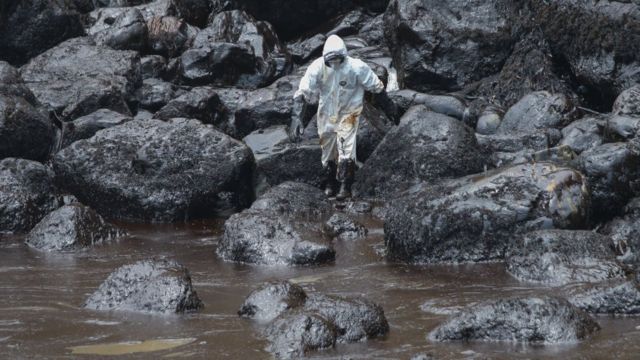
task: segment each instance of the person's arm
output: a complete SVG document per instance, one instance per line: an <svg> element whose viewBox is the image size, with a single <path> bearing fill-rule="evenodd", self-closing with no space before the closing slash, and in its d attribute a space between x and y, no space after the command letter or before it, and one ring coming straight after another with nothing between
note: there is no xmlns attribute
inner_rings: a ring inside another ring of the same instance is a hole
<svg viewBox="0 0 640 360"><path fill-rule="evenodd" d="M318 62L316 61L309 66L301 80L298 89L294 95L289 133L290 139L293 141L298 141L300 136L304 134L304 129L303 120L308 102L317 97L318 91L318 79L321 69L318 69Z"/></svg>
<svg viewBox="0 0 640 360"><path fill-rule="evenodd" d="M397 105L389 98L382 81L377 76L371 68L363 62L362 64L360 76L362 84L365 90L374 94L374 101L393 122L394 124L398 125L399 121Z"/></svg>

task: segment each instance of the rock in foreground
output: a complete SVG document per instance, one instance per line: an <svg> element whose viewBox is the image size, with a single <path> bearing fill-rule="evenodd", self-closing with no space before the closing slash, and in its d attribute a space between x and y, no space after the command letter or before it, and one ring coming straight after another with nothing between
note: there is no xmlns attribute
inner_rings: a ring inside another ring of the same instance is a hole
<svg viewBox="0 0 640 360"><path fill-rule="evenodd" d="M131 265L126 265L118 269L110 275L94 294L89 297L84 306L89 309L98 310L109 310L154 313L179 313L195 311L202 307L202 303L193 289L189 272L185 267L174 261L164 260L157 261L145 260Z"/></svg>
<svg viewBox="0 0 640 360"><path fill-rule="evenodd" d="M570 293L569 301L576 306L588 312L598 314L621 315L640 315L640 285L637 281L615 280L594 285L585 289L575 290Z"/></svg>
<svg viewBox="0 0 640 360"><path fill-rule="evenodd" d="M240 209L248 205L253 198L251 184L254 162L251 152L246 146L209 126L203 125L197 120L175 119L168 122L153 120L137 120L101 131L89 140L77 142L59 152L54 158L54 167L59 183L83 203L112 218L161 221L181 221Z"/></svg>
<svg viewBox="0 0 640 360"><path fill-rule="evenodd" d="M52 251L66 251L106 243L114 240L127 233L108 223L99 215L91 209L80 204L73 204L64 206L54 211L48 215L32 229L26 239L26 243L30 246L39 250Z"/></svg>
<svg viewBox="0 0 640 360"><path fill-rule="evenodd" d="M552 297L542 297L538 298L517 298L500 300L471 307L456 315L430 333L429 337L434 340L441 341L459 340L466 341L502 341L525 342L568 343L584 339L590 334L599 329L599 325L588 315L574 306L564 299Z"/></svg>

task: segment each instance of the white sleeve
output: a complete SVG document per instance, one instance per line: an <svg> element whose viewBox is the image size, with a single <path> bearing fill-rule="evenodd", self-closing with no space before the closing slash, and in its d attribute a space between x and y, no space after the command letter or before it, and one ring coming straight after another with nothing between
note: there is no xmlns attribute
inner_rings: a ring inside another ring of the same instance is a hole
<svg viewBox="0 0 640 360"><path fill-rule="evenodd" d="M318 61L314 61L307 69L304 75L301 79L298 89L294 94L294 98L303 95L307 102L314 102L319 94L319 79L321 75L322 68L322 64Z"/></svg>
<svg viewBox="0 0 640 360"><path fill-rule="evenodd" d="M361 83L365 90L374 93L381 93L384 89L384 84L367 64L361 61L360 60L358 77L359 77Z"/></svg>

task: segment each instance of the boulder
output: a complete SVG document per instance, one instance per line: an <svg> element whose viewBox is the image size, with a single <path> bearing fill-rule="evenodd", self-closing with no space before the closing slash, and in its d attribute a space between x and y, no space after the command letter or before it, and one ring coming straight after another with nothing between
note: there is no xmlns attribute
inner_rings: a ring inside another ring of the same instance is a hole
<svg viewBox="0 0 640 360"><path fill-rule="evenodd" d="M635 117L640 117L640 85L636 85L624 91L619 95L615 101L613 106L612 113L616 115L630 116Z"/></svg>
<svg viewBox="0 0 640 360"><path fill-rule="evenodd" d="M238 315L256 320L260 322L270 322L282 314L291 309L301 307L307 299L307 295L301 286L284 281L267 283L260 286L248 295L238 312Z"/></svg>
<svg viewBox="0 0 640 360"><path fill-rule="evenodd" d="M556 129L549 129L542 131L536 131L529 133L497 134L487 135L476 134L477 142L487 154L487 162L497 168L508 166L524 162L528 162L535 159L535 154L548 152L557 146L562 137L561 131ZM567 145L563 147L571 150Z"/></svg>
<svg viewBox="0 0 640 360"><path fill-rule="evenodd" d="M640 268L640 198L635 198L630 200L628 204L624 207L624 214L606 223L599 231L603 235L607 236L612 240L614 249L620 261L637 268Z"/></svg>
<svg viewBox="0 0 640 360"><path fill-rule="evenodd" d="M385 34L397 68L399 80L403 87L425 92L436 90L455 91L484 77L498 73L509 56L514 42L511 32L509 19L500 9L500 2L489 2L480 0L466 1L410 0L392 0L385 14L384 23Z"/></svg>
<svg viewBox="0 0 640 360"><path fill-rule="evenodd" d="M59 152L52 161L58 182L68 191L77 196L79 200L111 218L162 221L182 221L194 218L205 217L245 208L252 200L251 180L253 175L254 161L250 150L243 144L196 120L175 119L168 122L156 120L135 120L99 132L89 140L77 142Z"/></svg>
<svg viewBox="0 0 640 360"><path fill-rule="evenodd" d="M174 99L182 95L185 91L180 89L174 84L158 79L144 79L141 87L136 92L136 97L139 102L139 107L142 109L148 110L152 112L158 110ZM172 116L173 117L179 117L196 118L187 114L181 114L182 116Z"/></svg>
<svg viewBox="0 0 640 360"><path fill-rule="evenodd" d="M182 265L174 261L164 259L162 260L145 260L129 265L123 266L114 271L86 301L83 307L93 310L125 311L151 313L180 313L198 311L203 305L193 288L189 271Z"/></svg>
<svg viewBox="0 0 640 360"><path fill-rule="evenodd" d="M593 283L615 278L623 278L625 274L624 268L618 262L611 247L609 238L591 231L551 230L539 230L517 237L507 250L506 261L507 271L519 280L542 283L556 286L576 282L588 282Z"/></svg>
<svg viewBox="0 0 640 360"><path fill-rule="evenodd" d="M99 215L91 209L80 204L73 204L64 206L50 213L35 226L26 237L25 242L33 248L45 251L68 251L110 242L115 240L119 237L126 235L126 232L108 223Z"/></svg>
<svg viewBox="0 0 640 360"><path fill-rule="evenodd" d="M589 286L585 288L575 289L569 293L568 300L574 305L590 313L598 314L619 315L640 315L640 286L637 281L615 280Z"/></svg>
<svg viewBox="0 0 640 360"><path fill-rule="evenodd" d="M492 135L496 133L501 124L504 113L500 108L493 106L487 106L482 112L478 118L476 126L476 133L483 135Z"/></svg>
<svg viewBox="0 0 640 360"><path fill-rule="evenodd" d="M300 39L287 45L287 51L292 55L292 60L298 64L305 64L321 56L324 44L328 37L324 34L316 34L308 38Z"/></svg>
<svg viewBox="0 0 640 360"><path fill-rule="evenodd" d="M98 131L120 125L132 120L131 117L123 115L114 111L107 109L100 109L88 115L86 115L70 122L62 123L62 133L60 143L60 148L64 148L77 141L90 138L95 135Z"/></svg>
<svg viewBox="0 0 640 360"><path fill-rule="evenodd" d="M186 21L190 24L198 27L202 27L206 26L208 18L213 6L211 0L171 0L176 16Z"/></svg>
<svg viewBox="0 0 640 360"><path fill-rule="evenodd" d="M620 213L626 203L634 194L634 184L640 175L640 153L637 147L629 143L607 143L585 151L576 159L576 167L587 177L592 197L593 214L595 219L608 219Z"/></svg>
<svg viewBox="0 0 640 360"><path fill-rule="evenodd" d="M0 94L7 96L14 96L23 98L32 105L37 107L39 104L31 90L25 85L19 71L8 63L4 61L0 61Z"/></svg>
<svg viewBox="0 0 640 360"><path fill-rule="evenodd" d="M37 55L53 47L67 39L79 36L84 34L80 15L69 1L45 0L24 0L22 1L11 1L3 3L0 13L0 59L15 65L22 65Z"/></svg>
<svg viewBox="0 0 640 360"><path fill-rule="evenodd" d="M143 80L154 78L163 78L166 72L167 68L167 61L163 56L159 55L148 55L141 58L141 75Z"/></svg>
<svg viewBox="0 0 640 360"><path fill-rule="evenodd" d="M603 126L608 142L625 141L636 138L640 129L640 117L633 117L625 115L613 115L605 118Z"/></svg>
<svg viewBox="0 0 640 360"><path fill-rule="evenodd" d="M217 90L209 87L195 87L170 101L155 113L154 117L158 119L167 120L180 117L196 119L200 120L203 124L211 124L220 130L228 134L234 134L230 131L229 118L233 115L231 110L226 107Z"/></svg>
<svg viewBox="0 0 640 360"><path fill-rule="evenodd" d="M350 217L342 213L335 213L325 224L325 231L331 236L340 240L354 240L364 238L367 234L367 228L361 224L355 221Z"/></svg>
<svg viewBox="0 0 640 360"><path fill-rule="evenodd" d="M309 352L331 348L335 346L336 340L336 330L329 321L315 314L301 313L303 314L293 314L277 319L265 329L266 336L270 343L267 350L273 354L276 359L298 359L303 357Z"/></svg>
<svg viewBox="0 0 640 360"><path fill-rule="evenodd" d="M39 161L43 161L47 160L51 151L54 146L56 134L54 126L48 117L24 98L4 92L0 90L0 159L11 157L16 157Z"/></svg>
<svg viewBox="0 0 640 360"><path fill-rule="evenodd" d="M104 22L87 30L87 33L93 37L98 45L110 47L117 50L129 50L142 51L146 50L148 39L148 28L145 20L139 9L131 8L119 14L114 20L112 24L108 27L103 26Z"/></svg>
<svg viewBox="0 0 640 360"><path fill-rule="evenodd" d="M225 260L238 262L271 265L317 265L335 261L335 252L328 239L324 236L320 222L326 211L330 211L331 207L321 190L305 184L288 182L275 187L259 197L251 208L230 217L225 223L223 236L218 245L217 253Z"/></svg>
<svg viewBox="0 0 640 360"><path fill-rule="evenodd" d="M482 171L485 161L472 129L453 118L429 111L425 106L417 106L410 109L403 117L399 125L390 130L360 170L356 172L355 190L359 196L387 197L415 183L422 181L435 181L443 178L458 177Z"/></svg>
<svg viewBox="0 0 640 360"><path fill-rule="evenodd" d="M430 338L437 341L449 341L453 340L472 341L503 341L522 342L571 343L584 339L601 327L588 315L562 298L544 296L540 297L503 299L473 306L452 317L429 334Z"/></svg>
<svg viewBox="0 0 640 360"><path fill-rule="evenodd" d="M606 110L619 93L630 87L640 79L640 74L637 70L640 65L640 15L640 4L633 1L594 2L587 0L530 0L522 13L525 19L532 19L536 27L541 29L556 58L563 59L569 72L576 82L584 87L588 102L601 105Z"/></svg>
<svg viewBox="0 0 640 360"><path fill-rule="evenodd" d="M173 16L155 16L147 20L148 34L148 48L152 53L161 55L167 57L173 57L180 56L185 50L189 48L200 30L190 25L183 20Z"/></svg>
<svg viewBox="0 0 640 360"><path fill-rule="evenodd" d="M390 92L389 96L396 104L400 108L400 112L404 113L412 107L418 105L423 105L432 111L455 118L459 120L463 120L468 112L466 103L458 97L450 95L434 95L421 93L410 89L403 89L394 92Z"/></svg>
<svg viewBox="0 0 640 360"><path fill-rule="evenodd" d="M181 55L179 73L182 81L191 86L199 86L212 84L216 86L254 87L253 76L255 69L256 60L255 56L249 48L239 44L218 42L208 44L204 47L187 50Z"/></svg>
<svg viewBox="0 0 640 360"><path fill-rule="evenodd" d="M0 161L0 232L27 232L31 229L50 212L58 208L61 204L61 199L56 193L54 185L54 174L47 168L38 162L22 159L8 158Z"/></svg>
<svg viewBox="0 0 640 360"><path fill-rule="evenodd" d="M207 28L203 29L195 38L192 49L211 48L212 43L231 43L240 45L248 49L247 58L253 58L253 68L236 80L240 86L252 88L264 87L291 71L291 58L284 46L269 23L258 21L250 15L242 11L223 11L211 18ZM189 82L194 81L198 82L201 76L195 78L191 77L192 73L187 71L184 74ZM218 62L219 54L209 58ZM226 66L240 66L232 61ZM215 68L216 64L210 64L211 71ZM212 80L217 80L214 73ZM224 76L224 70L220 73ZM226 85L234 85L233 82Z"/></svg>
<svg viewBox="0 0 640 360"><path fill-rule="evenodd" d="M69 40L38 56L22 67L21 72L26 84L36 96L38 100L63 121L68 121L91 113L101 108L106 108L129 115L130 111L126 101L131 99L136 88L141 84L139 55L132 51L119 51L97 45L90 38L77 38Z"/></svg>
<svg viewBox="0 0 640 360"><path fill-rule="evenodd" d="M573 122L564 128L562 130L563 139L561 140L560 145L565 145L570 147L575 152L579 154L585 151L596 147L604 143L604 137L602 133L600 125L604 120L599 117L586 117L584 118Z"/></svg>
<svg viewBox="0 0 640 360"><path fill-rule="evenodd" d="M503 258L505 250L514 235L531 230L548 228L571 229L585 226L590 205L586 177L573 169L542 162L533 164L526 163L454 180L444 181L438 184L420 184L396 197L386 212L384 225L385 243L390 260L414 263L470 262L499 260Z"/></svg>
<svg viewBox="0 0 640 360"><path fill-rule="evenodd" d="M538 91L527 95L521 99L507 111L497 131L498 134L531 133L538 131L544 131L551 128L560 129L571 122L574 109L568 98L562 94L552 94L546 91Z"/></svg>

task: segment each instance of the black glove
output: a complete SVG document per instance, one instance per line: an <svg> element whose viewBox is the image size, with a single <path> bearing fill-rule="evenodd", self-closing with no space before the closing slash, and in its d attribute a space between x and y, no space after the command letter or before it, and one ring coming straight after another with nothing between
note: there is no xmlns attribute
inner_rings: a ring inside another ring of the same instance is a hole
<svg viewBox="0 0 640 360"><path fill-rule="evenodd" d="M374 95L374 101L377 106L382 109L382 110L390 119L395 125L398 125L400 120L398 107L389 97L385 89L383 91Z"/></svg>
<svg viewBox="0 0 640 360"><path fill-rule="evenodd" d="M304 134L304 126L302 121L306 110L306 102L303 96L298 96L294 98L294 102L292 110L291 120L291 124L289 130L289 136L291 141L295 142L299 141L299 137Z"/></svg>

